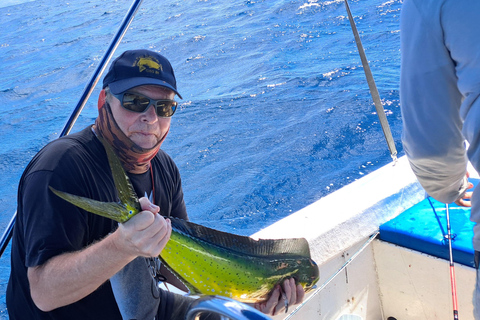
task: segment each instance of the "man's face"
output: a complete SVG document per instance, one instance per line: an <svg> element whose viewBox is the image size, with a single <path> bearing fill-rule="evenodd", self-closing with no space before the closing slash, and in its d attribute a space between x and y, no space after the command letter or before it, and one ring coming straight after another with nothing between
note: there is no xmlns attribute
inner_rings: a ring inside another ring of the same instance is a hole
<svg viewBox="0 0 480 320"><path fill-rule="evenodd" d="M131 139L134 143L143 148L149 149L155 146L164 136L169 130L171 119L157 116L153 105L150 105L146 111L142 113L133 112L126 109L121 106L121 102L116 98L108 94L108 98L113 116L119 127L125 135ZM173 91L163 87L150 85L131 88L128 92L138 93L155 100L164 99L174 99L175 95Z"/></svg>

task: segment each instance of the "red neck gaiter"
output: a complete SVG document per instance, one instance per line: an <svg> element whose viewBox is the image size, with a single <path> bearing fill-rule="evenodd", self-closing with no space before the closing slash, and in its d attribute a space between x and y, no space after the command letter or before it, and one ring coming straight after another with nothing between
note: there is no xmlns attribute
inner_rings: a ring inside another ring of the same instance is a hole
<svg viewBox="0 0 480 320"><path fill-rule="evenodd" d="M128 172L136 174L145 173L150 167L150 162L157 153L166 137L168 133L168 130L163 138L153 147L149 149L142 148L136 144L127 137L118 126L114 118L109 104L105 99L105 92L102 90L99 97L98 104L99 114L93 126L94 131L112 145L124 168Z"/></svg>

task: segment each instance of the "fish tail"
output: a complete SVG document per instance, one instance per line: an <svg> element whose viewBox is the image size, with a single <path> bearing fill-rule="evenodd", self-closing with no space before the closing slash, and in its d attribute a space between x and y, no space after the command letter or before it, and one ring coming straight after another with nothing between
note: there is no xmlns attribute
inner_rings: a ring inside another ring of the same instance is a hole
<svg viewBox="0 0 480 320"><path fill-rule="evenodd" d="M132 214L132 210L128 210L123 206L121 204L112 202L108 203L98 201L82 197L59 191L50 186L49 185L50 190L55 194L61 198L72 204L85 210L104 217L109 218L118 222L124 222L128 220Z"/></svg>

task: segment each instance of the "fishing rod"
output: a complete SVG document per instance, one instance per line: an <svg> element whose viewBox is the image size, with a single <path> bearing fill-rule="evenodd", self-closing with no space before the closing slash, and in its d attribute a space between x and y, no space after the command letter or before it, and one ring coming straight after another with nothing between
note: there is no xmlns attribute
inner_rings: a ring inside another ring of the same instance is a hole
<svg viewBox="0 0 480 320"><path fill-rule="evenodd" d="M143 0L134 0L123 20L118 30L112 39L111 42L99 64L87 84L79 101L63 129L59 137L61 137L69 134L90 96L112 57L120 42L124 36L134 17L139 7ZM2 256L12 236L17 213L15 211L10 221L0 240L0 257Z"/></svg>
<svg viewBox="0 0 480 320"><path fill-rule="evenodd" d="M449 206L450 205L446 204L446 208L447 230L447 235L449 250L450 275L451 285L452 296L453 306L453 310L454 320L458 320L458 311L457 296L456 287L455 274L453 258L452 249L452 241L450 224L449 211Z"/></svg>
<svg viewBox="0 0 480 320"><path fill-rule="evenodd" d="M441 223L438 216L434 206L431 200L430 201L430 196L427 195L427 198L439 224L443 237L448 240L449 254L450 275L451 289L452 294L453 310L454 320L458 320L458 308L457 295L455 275L452 247L452 241L455 236L452 236L451 231L449 211L449 205L445 203L446 214L447 230L446 234Z"/></svg>
<svg viewBox="0 0 480 320"><path fill-rule="evenodd" d="M392 134L387 120L383 106L380 99L379 93L377 88L370 68L366 56L362 43L351 12L349 7L348 0L344 0L350 23L355 39L356 44L358 49L369 88L371 95L373 99L377 114L379 118L382 129L390 151L391 157L395 163L397 159L397 152Z"/></svg>

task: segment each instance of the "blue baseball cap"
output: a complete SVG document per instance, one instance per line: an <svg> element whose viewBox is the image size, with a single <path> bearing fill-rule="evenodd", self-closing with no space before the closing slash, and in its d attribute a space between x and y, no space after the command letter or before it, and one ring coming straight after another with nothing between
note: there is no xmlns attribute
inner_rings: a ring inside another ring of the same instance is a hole
<svg viewBox="0 0 480 320"><path fill-rule="evenodd" d="M163 56L156 52L142 49L140 50L130 50L123 53L113 61L108 72L104 78L103 83L103 88L108 86L113 94L119 94L137 86L146 85L158 85L172 90L182 99L183 99L177 90L175 77L173 69L169 61Z"/></svg>

